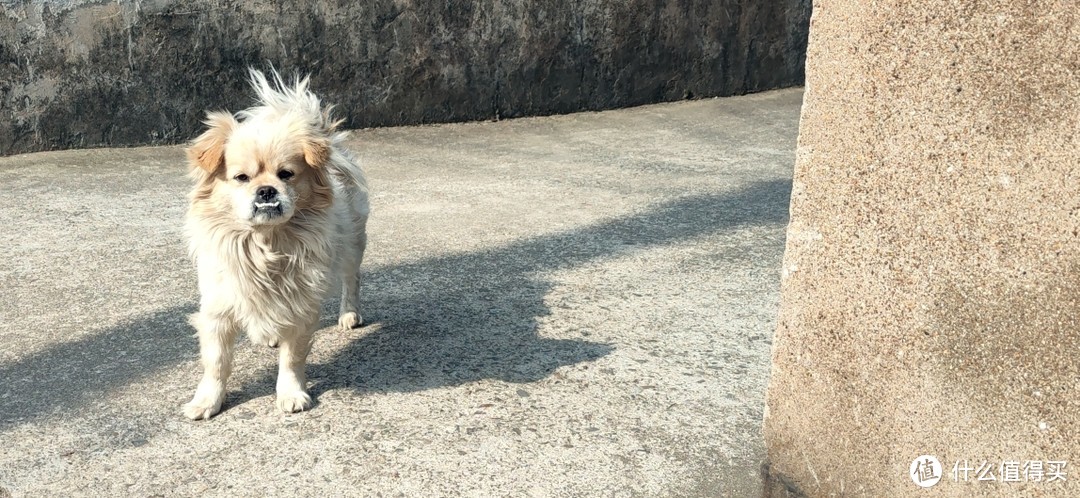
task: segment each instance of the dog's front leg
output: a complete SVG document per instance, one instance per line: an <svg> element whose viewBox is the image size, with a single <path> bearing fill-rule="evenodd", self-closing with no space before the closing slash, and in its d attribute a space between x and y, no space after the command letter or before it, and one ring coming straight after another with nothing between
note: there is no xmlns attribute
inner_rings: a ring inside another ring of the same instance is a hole
<svg viewBox="0 0 1080 498"><path fill-rule="evenodd" d="M231 373L231 366L237 330L236 325L228 318L200 312L192 315L189 321L196 328L200 346L200 352L204 373L202 378L191 401L184 405L183 414L192 420L207 419L219 412L225 397L227 380Z"/></svg>
<svg viewBox="0 0 1080 498"><path fill-rule="evenodd" d="M315 326L318 322L318 314L310 323L293 331L280 341L279 358L279 370L276 389L277 397L277 406L282 412L291 413L302 411L311 407L312 401L310 397L306 392L306 360L311 348L311 344Z"/></svg>

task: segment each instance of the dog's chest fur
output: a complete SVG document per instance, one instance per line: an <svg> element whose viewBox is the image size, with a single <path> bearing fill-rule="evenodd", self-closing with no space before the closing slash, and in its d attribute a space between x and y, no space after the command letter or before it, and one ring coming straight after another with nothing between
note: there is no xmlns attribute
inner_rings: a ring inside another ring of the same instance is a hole
<svg viewBox="0 0 1080 498"><path fill-rule="evenodd" d="M292 328L317 320L322 300L329 284L327 280L333 261L329 234L322 231L329 223L309 220L291 220L288 225L265 231L230 232L213 234L230 240L192 240L192 251L199 269L199 284L204 309L229 316L246 331L253 342L274 342L293 332Z"/></svg>

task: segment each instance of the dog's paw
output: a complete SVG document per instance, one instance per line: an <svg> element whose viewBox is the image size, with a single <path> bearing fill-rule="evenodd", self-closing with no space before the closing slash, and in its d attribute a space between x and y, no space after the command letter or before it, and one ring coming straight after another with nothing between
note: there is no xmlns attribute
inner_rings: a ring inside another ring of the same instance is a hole
<svg viewBox="0 0 1080 498"><path fill-rule="evenodd" d="M362 324L362 318L357 312L348 312L340 316L338 324L344 330L350 330L359 326Z"/></svg>
<svg viewBox="0 0 1080 498"><path fill-rule="evenodd" d="M183 406L183 415L192 420L208 419L220 411L225 396L216 397L210 396L197 396Z"/></svg>
<svg viewBox="0 0 1080 498"><path fill-rule="evenodd" d="M278 409L285 413L293 413L306 410L311 407L312 401L309 395L305 391L298 390L286 393L278 393L276 402Z"/></svg>

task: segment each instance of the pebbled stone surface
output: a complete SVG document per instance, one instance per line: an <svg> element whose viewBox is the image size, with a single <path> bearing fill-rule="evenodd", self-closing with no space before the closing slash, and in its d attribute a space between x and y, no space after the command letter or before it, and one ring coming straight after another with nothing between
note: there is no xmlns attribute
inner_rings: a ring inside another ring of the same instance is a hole
<svg viewBox="0 0 1080 498"><path fill-rule="evenodd" d="M932 1L924 2L839 0L815 4L783 273L782 292L765 424L771 470L785 485L813 496L1005 496L1080 497L1080 474L1053 480L1038 474L1001 480L1011 466L1063 461L1072 469L1080 460L1080 200L1077 191L1080 168L1080 14L1075 3L1051 0L1016 3ZM935 455L944 467L943 478L931 489L920 489L912 479L912 462L921 455ZM981 476L964 477L965 466L984 467Z"/></svg>

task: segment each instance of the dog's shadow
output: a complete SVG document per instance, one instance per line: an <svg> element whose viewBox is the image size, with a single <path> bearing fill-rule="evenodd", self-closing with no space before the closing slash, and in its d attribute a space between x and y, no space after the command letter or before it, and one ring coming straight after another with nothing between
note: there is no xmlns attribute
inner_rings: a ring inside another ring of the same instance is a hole
<svg viewBox="0 0 1080 498"><path fill-rule="evenodd" d="M326 392L346 388L364 392L414 391L490 379L519 383L533 382L546 377L559 367L597 359L609 353L614 346L591 341L571 330L561 329L561 335L579 336L574 339L548 339L538 335L539 319L550 313L545 301L554 285L540 274L635 250L677 243L696 236L752 224L785 223L790 181L759 182L735 193L692 196L664 204L646 213L619 218L576 230L523 240L500 248L434 258L417 262L377 268L364 272L362 310L367 325L358 338L325 361L310 363L308 369L312 399ZM230 394L224 409L273 393L276 369L270 369ZM337 324L333 306L325 308L322 326ZM563 306L582 306L581 301L569 300ZM333 327L321 333L339 333Z"/></svg>
<svg viewBox="0 0 1080 498"><path fill-rule="evenodd" d="M377 271L368 277L365 289L370 289L369 312L365 318L375 330L350 343L329 362L313 364L310 370L313 397L332 389L348 387L364 391L412 391L487 379L515 382L531 382L546 377L558 367L599 358L611 350L610 346L578 339L547 339L537 335L538 318L550 313L543 302L551 287L549 283L530 276L526 267L529 255L514 255L504 249L434 259L418 264L399 265L388 271ZM336 324L336 313L329 321Z"/></svg>
<svg viewBox="0 0 1080 498"><path fill-rule="evenodd" d="M609 353L614 346L587 340L583 334L572 339L552 339L539 336L540 318L550 314L545 300L554 285L543 275L640 249L677 244L694 237L750 226L786 224L790 180L763 181L721 193L689 196L658 205L647 211L563 232L526 239L501 247L363 270L362 309L368 328L350 332L357 337L324 360L314 361L307 368L313 397L338 389L352 389L362 392L408 392L490 379L512 382L532 382L546 377L559 367L596 359ZM197 346L185 318L196 307L187 303L135 319L73 341L59 343L0 366L0 397L5 401L0 430L49 414L101 410L109 392L139 380L158 370L195 359ZM230 391L225 408L236 407L251 399L273 395L276 371L270 368ZM558 305L571 307L583 304L573 297ZM337 320L327 306L324 326ZM564 327L558 331L563 337L578 335ZM177 408L190 392L175 400Z"/></svg>
<svg viewBox="0 0 1080 498"><path fill-rule="evenodd" d="M535 261L543 255L528 252L543 252L542 247L517 247L426 260L418 263L378 268L364 274L363 304L365 327L347 333L358 337L332 355L328 361L310 363L307 370L313 399L330 390L349 388L364 392L415 391L488 379L528 383L546 377L559 367L602 357L612 349L609 345L577 339L548 339L537 335L538 318L550 313L543 302L552 285L530 275ZM256 398L273 394L277 368L269 368L261 375L230 393L224 410ZM336 300L324 309L322 334L342 334L336 327Z"/></svg>

